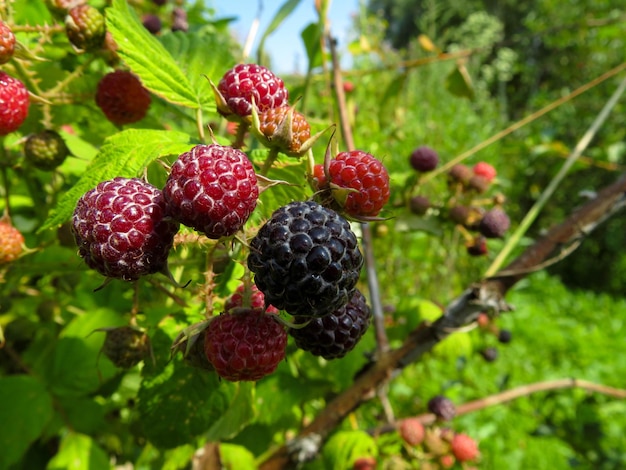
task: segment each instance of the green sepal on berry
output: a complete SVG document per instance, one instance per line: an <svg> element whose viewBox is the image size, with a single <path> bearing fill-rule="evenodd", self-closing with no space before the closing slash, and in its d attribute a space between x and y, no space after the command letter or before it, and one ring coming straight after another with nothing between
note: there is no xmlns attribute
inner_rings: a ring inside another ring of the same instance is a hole
<svg viewBox="0 0 626 470"><path fill-rule="evenodd" d="M99 49L104 45L106 30L105 17L95 8L86 4L77 6L69 10L65 20L66 32L69 40L72 45L78 52L93 51Z"/></svg>
<svg viewBox="0 0 626 470"><path fill-rule="evenodd" d="M29 135L24 145L24 151L27 162L36 168L47 171L53 170L63 163L66 157L70 155L70 152L62 137L55 130L45 130L38 133Z"/></svg>
<svg viewBox="0 0 626 470"><path fill-rule="evenodd" d="M171 347L170 352L172 359L177 353L181 353L185 362L194 367L210 371L214 371L215 369L206 356L204 347L205 331L209 324L215 317L213 317L191 325L178 334Z"/></svg>

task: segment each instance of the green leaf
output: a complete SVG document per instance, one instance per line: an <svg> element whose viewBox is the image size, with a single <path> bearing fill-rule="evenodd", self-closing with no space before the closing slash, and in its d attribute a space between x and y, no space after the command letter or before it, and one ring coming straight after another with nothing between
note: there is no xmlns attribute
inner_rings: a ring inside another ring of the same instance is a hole
<svg viewBox="0 0 626 470"><path fill-rule="evenodd" d="M82 434L74 433L69 433L63 439L59 451L52 460L48 463L47 470L109 470L111 467L107 454L97 445L91 437Z"/></svg>
<svg viewBox="0 0 626 470"><path fill-rule="evenodd" d="M301 0L287 0L280 8L268 26L261 38L259 44L257 51L257 57L260 59L257 61L261 62L260 58L263 56L264 46L266 40L268 36L272 34L282 23L295 9L299 4Z"/></svg>
<svg viewBox="0 0 626 470"><path fill-rule="evenodd" d="M308 60L308 70L311 70L316 67L322 65L321 43L320 42L322 32L318 23L311 23L301 31L301 39L303 40Z"/></svg>
<svg viewBox="0 0 626 470"><path fill-rule="evenodd" d="M15 375L8 377L0 378L0 423L4 423L0 428L0 468L5 469L18 462L31 443L38 438L53 415L52 399L42 383L32 377L23 375Z"/></svg>
<svg viewBox="0 0 626 470"><path fill-rule="evenodd" d="M139 76L144 86L152 92L165 100L175 104L193 108L197 108L201 103L199 91L193 87L188 78L162 44L144 27L134 11L130 9L126 0L114 0L112 6L106 10L107 29L112 35L119 48L118 53L134 73Z"/></svg>
<svg viewBox="0 0 626 470"><path fill-rule="evenodd" d="M331 437L324 447L322 452L323 458L326 463L326 468L330 470L345 470L353 468L354 461L359 458L364 457L376 457L377 453L376 441L370 435L363 431L339 431Z"/></svg>
<svg viewBox="0 0 626 470"><path fill-rule="evenodd" d="M223 468L230 470L230 469L245 470L255 470L259 467L256 464L254 455L244 447L239 445L231 444L225 443L227 444L220 444L220 455Z"/></svg>
<svg viewBox="0 0 626 470"><path fill-rule="evenodd" d="M473 101L475 94L471 78L466 68L463 64L458 64L449 74L446 78L445 85L449 92L457 96L467 98Z"/></svg>
<svg viewBox="0 0 626 470"><path fill-rule="evenodd" d="M128 129L108 137L101 149L78 182L62 196L39 231L43 231L61 224L70 218L78 200L81 196L101 182L118 176L130 178L138 176L148 164L160 157L185 152L192 146L191 138L188 134L174 131L137 129Z"/></svg>
<svg viewBox="0 0 626 470"><path fill-rule="evenodd" d="M180 362L171 362L158 376L143 379L138 395L139 403L138 409L144 434L155 446L164 449L170 449L187 443L208 430L225 412L229 407L233 391L230 384L220 382L217 374L209 372L201 372Z"/></svg>
<svg viewBox="0 0 626 470"><path fill-rule="evenodd" d="M217 441L232 438L255 417L254 396L254 384L249 382L240 382L233 385L235 389L235 395L230 403L229 407L211 427L205 436L208 441Z"/></svg>

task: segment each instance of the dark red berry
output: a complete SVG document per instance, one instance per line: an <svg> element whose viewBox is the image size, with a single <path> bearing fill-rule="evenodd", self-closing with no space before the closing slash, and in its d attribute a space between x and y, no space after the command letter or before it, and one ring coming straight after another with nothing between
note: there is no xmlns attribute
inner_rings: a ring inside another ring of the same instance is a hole
<svg viewBox="0 0 626 470"><path fill-rule="evenodd" d="M255 283L264 294L266 302L295 316L323 316L344 307L353 295L363 262L357 243L357 239L348 222L334 211L312 201L291 203L276 210L250 242L250 252L247 262L249 268L255 275Z"/></svg>
<svg viewBox="0 0 626 470"><path fill-rule="evenodd" d="M149 93L143 86L137 77L130 72L121 70L117 70L106 75L101 79L98 85L95 99L96 103L101 109L109 121L117 125L122 125L136 122L144 118L151 104L151 98Z"/></svg>
<svg viewBox="0 0 626 470"><path fill-rule="evenodd" d="M224 311L227 312L237 308L243 308L255 310L268 313L279 313L278 309L270 305L266 308L264 295L254 283L248 286L245 284L241 284L237 289L225 302Z"/></svg>
<svg viewBox="0 0 626 470"><path fill-rule="evenodd" d="M289 330L289 334L294 338L297 347L310 352L314 355L323 357L327 360L341 358L354 348L366 331L370 323L371 312L362 293L357 289L348 303L340 309L325 316L311 319L304 317L296 317L294 327Z"/></svg>
<svg viewBox="0 0 626 470"><path fill-rule="evenodd" d="M4 64L8 62L13 56L15 48L15 44L16 40L13 32L9 25L4 22L0 20L0 64Z"/></svg>
<svg viewBox="0 0 626 470"><path fill-rule="evenodd" d="M163 191L170 215L183 224L193 228L213 240L232 235L242 228L256 206L259 193L256 176L252 164L246 155L240 150L215 144L209 145L200 144L179 156L172 166L171 171Z"/></svg>
<svg viewBox="0 0 626 470"><path fill-rule="evenodd" d="M390 185L387 170L381 162L369 153L358 150L347 152L342 152L330 161L329 170L330 183L326 179L323 165L316 165L314 169L314 176L318 189L323 189L331 183L337 187L348 189L347 196L335 197L339 205L348 214L355 217L370 217L377 216L390 197ZM331 187L331 191L337 191L337 189Z"/></svg>
<svg viewBox="0 0 626 470"><path fill-rule="evenodd" d="M398 432L403 440L409 445L414 446L420 445L423 441L425 437L425 430L424 426L421 421L417 418L407 418L400 421L398 428Z"/></svg>
<svg viewBox="0 0 626 470"><path fill-rule="evenodd" d="M434 170L437 166L439 162L439 156L435 150L427 146L420 146L411 153L409 160L412 167L419 172L428 172Z"/></svg>
<svg viewBox="0 0 626 470"><path fill-rule="evenodd" d="M28 91L22 82L2 71L0 71L0 105L0 136L8 134L18 129L22 124L28 115L30 100Z"/></svg>
<svg viewBox="0 0 626 470"><path fill-rule="evenodd" d="M456 224L465 226L468 222L470 217L471 211L470 207L462 205L457 205L450 208L448 214L449 219Z"/></svg>
<svg viewBox="0 0 626 470"><path fill-rule="evenodd" d="M480 235L473 238L471 242L469 242L466 246L468 254L472 256L483 256L487 254L488 250L487 241L485 237Z"/></svg>
<svg viewBox="0 0 626 470"><path fill-rule="evenodd" d="M427 405L430 412L434 414L438 418L442 420L447 421L453 419L456 414L456 408L453 402L448 398L442 395L437 395L429 400L428 405Z"/></svg>
<svg viewBox="0 0 626 470"><path fill-rule="evenodd" d="M179 7L175 7L172 11L172 21L171 30L174 32L178 31L185 32L189 31L189 26L187 12L184 8Z"/></svg>
<svg viewBox="0 0 626 470"><path fill-rule="evenodd" d="M245 310L234 313L225 313L211 320L206 330L205 343L205 352L208 360L213 366L220 377L230 381L256 381L273 372L284 357L287 340L287 334L283 326L276 320L274 315L263 314L257 310Z"/></svg>
<svg viewBox="0 0 626 470"><path fill-rule="evenodd" d="M238 64L226 73L218 84L218 89L226 103L228 109L219 109L220 113L226 116L233 114L241 117L250 116L252 109L253 98L260 114L268 109L280 107L288 104L288 93L282 80L265 67L254 64Z"/></svg>
<svg viewBox="0 0 626 470"><path fill-rule="evenodd" d="M411 213L418 215L423 215L427 212L431 205L429 198L422 196L418 195L411 198L409 202Z"/></svg>
<svg viewBox="0 0 626 470"><path fill-rule="evenodd" d="M75 239L79 249L79 254L89 266L105 276L131 281L145 275L165 270L167 266L167 257L172 246L174 237L180 225L166 216L166 207L161 191L148 183L136 178L130 179L118 177L101 183L80 198L75 209L72 221Z"/></svg>
<svg viewBox="0 0 626 470"><path fill-rule="evenodd" d="M468 183L468 187L473 190L480 194L486 192L490 185L490 182L485 178L479 175L473 175L470 179Z"/></svg>
<svg viewBox="0 0 626 470"><path fill-rule="evenodd" d="M480 221L478 229L482 235L488 238L502 238L510 226L510 220L506 213L501 208L493 208L486 213Z"/></svg>
<svg viewBox="0 0 626 470"><path fill-rule="evenodd" d="M456 164L451 167L448 173L450 179L455 182L459 182L465 184L467 184L473 175L473 173L471 169L465 165L461 164Z"/></svg>
<svg viewBox="0 0 626 470"><path fill-rule="evenodd" d="M152 34L156 34L160 32L162 27L162 23L160 17L154 14L146 14L142 16L142 23L145 28Z"/></svg>

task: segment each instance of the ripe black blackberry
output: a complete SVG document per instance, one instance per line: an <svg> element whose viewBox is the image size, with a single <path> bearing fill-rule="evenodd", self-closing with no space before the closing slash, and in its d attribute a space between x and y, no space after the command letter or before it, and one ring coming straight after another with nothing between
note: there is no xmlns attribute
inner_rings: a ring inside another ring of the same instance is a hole
<svg viewBox="0 0 626 470"><path fill-rule="evenodd" d="M250 243L250 254L247 261L248 267L255 275L255 283L265 296L265 302L296 316L320 317L344 307L353 295L363 262L356 238L347 221L334 211L312 201L291 203L276 210Z"/></svg>
<svg viewBox="0 0 626 470"><path fill-rule="evenodd" d="M505 329L501 329L498 334L498 341L503 344L507 344L511 342L512 338L512 334L510 330Z"/></svg>
<svg viewBox="0 0 626 470"><path fill-rule="evenodd" d="M427 406L430 412L434 414L438 418L442 420L447 421L451 420L456 414L456 408L453 402L448 398L442 395L437 395L430 399Z"/></svg>
<svg viewBox="0 0 626 470"><path fill-rule="evenodd" d="M371 312L362 293L357 289L348 303L342 308L321 318L315 318L310 321L305 317L296 317L294 325L301 325L308 322L305 327L289 329L289 334L294 338L297 347L329 360L343 357L354 348L366 331L370 323L371 317Z"/></svg>

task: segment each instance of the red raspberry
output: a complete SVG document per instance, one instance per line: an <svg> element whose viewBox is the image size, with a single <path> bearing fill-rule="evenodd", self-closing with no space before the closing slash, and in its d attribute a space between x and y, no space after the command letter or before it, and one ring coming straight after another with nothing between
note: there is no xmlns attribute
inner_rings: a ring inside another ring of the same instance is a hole
<svg viewBox="0 0 626 470"><path fill-rule="evenodd" d="M101 79L98 85L95 99L98 106L104 113L108 120L117 125L127 124L136 122L144 118L151 104L151 98L149 93L143 86L137 77L130 72L121 70L117 70L106 75Z"/></svg>
<svg viewBox="0 0 626 470"><path fill-rule="evenodd" d="M493 166L485 162L480 161L473 168L474 175L480 176L484 178L489 182L490 182L496 177L497 173Z"/></svg>
<svg viewBox="0 0 626 470"><path fill-rule="evenodd" d="M462 462L475 460L479 455L479 451L478 446L474 439L467 435L462 433L459 433L454 436L451 442L451 449L456 459Z"/></svg>
<svg viewBox="0 0 626 470"><path fill-rule="evenodd" d="M274 315L268 315L261 313L257 310L250 309L234 313L225 313L213 319L206 328L205 345L206 357L213 366L220 377L230 381L256 381L273 372L284 357L287 343L287 334L284 327L276 320Z"/></svg>
<svg viewBox="0 0 626 470"><path fill-rule="evenodd" d="M0 64L4 64L8 62L12 57L14 53L15 45L16 40L14 34L9 26L4 22L0 20Z"/></svg>
<svg viewBox="0 0 626 470"><path fill-rule="evenodd" d="M0 265L10 263L19 257L23 250L24 242L24 238L20 231L17 229L7 221L0 220Z"/></svg>
<svg viewBox="0 0 626 470"><path fill-rule="evenodd" d="M218 89L226 102L229 109L219 109L220 113L225 116L232 114L242 117L250 115L252 110L252 97L260 113L268 109L288 105L288 92L284 86L284 82L265 67L253 64L238 64L226 73L218 84Z"/></svg>
<svg viewBox="0 0 626 470"><path fill-rule="evenodd" d="M83 4L70 9L65 19L66 33L71 44L79 51L91 51L101 48L104 42L106 30L105 19L103 15L95 8L87 4Z"/></svg>
<svg viewBox="0 0 626 470"><path fill-rule="evenodd" d="M389 177L387 171L382 163L370 154L363 151L356 150L348 152L342 152L330 161L329 174L332 184L340 187L356 190L356 192L349 192L343 204L343 208L347 214L356 217L364 217L377 216L390 197L390 190ZM328 185L324 172L323 165L316 165L314 169L314 178L317 182L318 189L322 189Z"/></svg>
<svg viewBox="0 0 626 470"><path fill-rule="evenodd" d="M310 126L303 114L294 110L292 116L291 129L285 129L280 127L287 118L289 112L292 108L289 106L281 106L281 107L269 109L259 114L259 129L263 135L268 139L269 146L277 147L287 152L297 154L303 145L311 137Z"/></svg>
<svg viewBox="0 0 626 470"><path fill-rule="evenodd" d="M30 101L28 91L21 81L12 77L4 72L0 71L0 103L3 103L0 107L0 136L8 134L18 129L22 124L28 115Z"/></svg>
<svg viewBox="0 0 626 470"><path fill-rule="evenodd" d="M398 428L398 431L402 439L408 444L412 446L416 446L422 443L425 437L425 429L421 421L417 418L406 418L401 421Z"/></svg>
<svg viewBox="0 0 626 470"><path fill-rule="evenodd" d="M233 294L226 300L224 310L228 312L233 309L238 308L246 308L262 312L271 313L277 314L280 311L271 305L267 306L267 311L265 304L264 295L255 284L251 284L246 292L246 284L241 284Z"/></svg>
<svg viewBox="0 0 626 470"><path fill-rule="evenodd" d="M175 219L184 224L206 234L208 238L215 239L232 235L242 228L256 206L259 193L256 176L252 164L246 155L239 150L214 144L205 146L201 144L182 154L174 163L163 191L170 215Z"/></svg>
<svg viewBox="0 0 626 470"><path fill-rule="evenodd" d="M165 216L166 206L161 191L148 183L136 178L129 179L119 177L101 183L80 198L73 214L73 231L80 255L89 266L105 276L130 281L136 280L141 276L165 270L167 265L167 258L179 225Z"/></svg>

